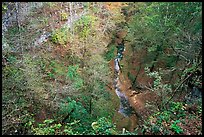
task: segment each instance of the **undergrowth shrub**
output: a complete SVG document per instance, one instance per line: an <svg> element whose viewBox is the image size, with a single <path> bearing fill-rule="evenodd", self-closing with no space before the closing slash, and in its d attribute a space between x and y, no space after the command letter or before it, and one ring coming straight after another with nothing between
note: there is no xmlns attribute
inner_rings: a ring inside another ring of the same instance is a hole
<svg viewBox="0 0 204 137"><path fill-rule="evenodd" d="M64 12L61 12L60 15L61 21L64 21L68 19L68 14Z"/></svg>
<svg viewBox="0 0 204 137"><path fill-rule="evenodd" d="M63 27L61 28L56 30L52 33L51 40L56 44L64 45L65 46L68 42L70 40L71 36L69 29L67 27Z"/></svg>
<svg viewBox="0 0 204 137"><path fill-rule="evenodd" d="M92 127L97 135L116 135L119 133L117 133L115 125L110 122L110 120L104 117L99 118L96 122L94 122L92 123Z"/></svg>
<svg viewBox="0 0 204 137"><path fill-rule="evenodd" d="M146 120L144 126L142 130L143 134L150 134L148 133L155 134L169 134L173 132L175 134L181 134L183 133L183 129L182 128L179 124L180 123L186 119L186 112L184 108L184 104L181 102L170 102L168 109L164 109L158 112L156 112L148 118L147 122Z"/></svg>
<svg viewBox="0 0 204 137"><path fill-rule="evenodd" d="M63 124L52 119L47 119L42 122L44 123L38 123L40 124L34 125L34 122L36 121L31 120L27 122L25 126L29 127L31 130L32 134L37 135L72 135L81 134L77 132L75 132L73 131L73 127L71 127L80 121L75 121L64 124Z"/></svg>
<svg viewBox="0 0 204 137"><path fill-rule="evenodd" d="M107 61L111 61L110 60L114 59L115 55L114 53L116 49L116 46L114 44L110 45L111 46L107 49L109 50L104 54L104 56Z"/></svg>
<svg viewBox="0 0 204 137"><path fill-rule="evenodd" d="M91 115L89 115L86 109L80 101L76 101L70 98L71 97L66 97L60 104L59 115L64 116L63 121L63 122L67 123L68 122L72 122L76 120L79 121L76 125L73 126L74 130L74 131L82 133L88 133L91 128L91 126L86 126L92 124L90 123L92 118L91 119Z"/></svg>
<svg viewBox="0 0 204 137"><path fill-rule="evenodd" d="M87 38L91 31L91 29L95 22L96 18L94 16L88 15L86 16L84 16L80 19L74 24L75 31L79 34L79 36L83 39Z"/></svg>
<svg viewBox="0 0 204 137"><path fill-rule="evenodd" d="M79 65L76 65L72 66L68 66L67 78L68 78L73 81L73 84L76 89L80 89L83 85L83 80L79 74L78 72L79 70Z"/></svg>

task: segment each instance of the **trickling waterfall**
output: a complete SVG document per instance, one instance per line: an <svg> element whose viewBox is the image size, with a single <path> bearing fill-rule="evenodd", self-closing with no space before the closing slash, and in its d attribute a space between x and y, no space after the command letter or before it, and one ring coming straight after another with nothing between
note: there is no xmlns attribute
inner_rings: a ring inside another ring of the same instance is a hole
<svg viewBox="0 0 204 137"><path fill-rule="evenodd" d="M120 44L118 47L117 57L114 60L114 65L115 75L116 73L114 80L114 85L115 91L120 100L120 107L118 112L122 114L123 116L127 117L131 115L133 111L133 109L130 105L129 100L128 102L128 97L123 93L122 92L120 88L118 82L119 84L120 65L119 63L123 56L123 51L125 50L124 45L125 44Z"/></svg>
<svg viewBox="0 0 204 137"><path fill-rule="evenodd" d="M117 73L119 73L120 68L119 65L119 59L117 57L114 61L114 68Z"/></svg>

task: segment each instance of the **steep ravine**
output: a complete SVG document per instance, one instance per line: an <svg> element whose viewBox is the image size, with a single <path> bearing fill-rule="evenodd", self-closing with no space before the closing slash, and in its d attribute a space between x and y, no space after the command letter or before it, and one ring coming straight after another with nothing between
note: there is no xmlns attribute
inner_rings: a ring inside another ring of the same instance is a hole
<svg viewBox="0 0 204 137"><path fill-rule="evenodd" d="M122 30L118 32L116 37L114 41L117 48L117 53L115 53L116 56L110 63L111 68L114 73L113 83L112 87L113 87L112 93L113 97L113 101L116 106L116 111L113 118L113 122L116 123L116 126L118 130L122 131L123 129L124 128L129 131L133 132L136 127L140 128L140 127L145 120L153 113L156 108L154 106L158 97L154 92L150 92L149 89L145 88L148 84L151 79L146 75L143 69L145 68L143 68L138 72L132 74L134 75L139 74L138 77L138 81L137 79L138 84L142 84L145 87L141 89L143 90L135 89L133 89L133 87L132 83L128 77L128 72L133 71L141 62L141 58L146 54L143 52L139 53L139 52L136 54L132 54L131 47L131 45L123 40L128 32L123 29Z"/></svg>
<svg viewBox="0 0 204 137"><path fill-rule="evenodd" d="M128 70L124 70L127 65L131 65L135 66L135 64L130 64L131 60L130 61L127 57L132 55L130 45L122 40L126 37L127 31L123 29L120 30L122 31L117 32L116 37L114 40L114 44L115 44L117 48L117 52L115 53L115 57L110 63L111 68L114 73L113 84L112 86L113 88L112 92L114 104L118 105L115 113L113 118L113 122L116 123L116 127L121 131L124 128L129 131L133 132L136 127L140 125L138 124L143 121L151 112L147 106L146 108L146 103L154 101L156 98L154 94L146 89L142 89L144 90L142 92L133 90L132 88L132 84L127 75L127 71ZM140 79L142 83L146 84L146 81L148 81L147 77L143 75L143 79ZM135 60L137 65L139 61L139 58L143 56L141 55ZM119 66L122 64L124 66Z"/></svg>
<svg viewBox="0 0 204 137"><path fill-rule="evenodd" d="M114 76L113 85L114 93L113 98L118 98L119 100L114 99L114 101L120 102L119 103L114 103L118 105L117 110L114 115L113 120L116 124L116 127L120 130L122 130L124 127L126 130L133 131L134 131L134 128L136 128L138 120L137 115L136 117L135 111L131 104L133 103L133 101L129 102L129 93L131 93L131 91L126 88L129 87L131 85L129 80L125 77L121 71L120 62L123 58L124 55L123 54L125 50L125 47L124 42L122 39L125 37L120 35L119 37L115 39L115 42L117 46L117 54L114 60L112 61L111 62L112 71L114 71Z"/></svg>

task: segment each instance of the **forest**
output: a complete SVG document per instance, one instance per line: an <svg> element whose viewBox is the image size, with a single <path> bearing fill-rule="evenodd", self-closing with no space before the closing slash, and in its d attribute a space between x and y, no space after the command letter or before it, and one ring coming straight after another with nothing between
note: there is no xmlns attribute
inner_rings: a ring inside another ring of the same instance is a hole
<svg viewBox="0 0 204 137"><path fill-rule="evenodd" d="M202 135L202 2L2 2L2 135Z"/></svg>

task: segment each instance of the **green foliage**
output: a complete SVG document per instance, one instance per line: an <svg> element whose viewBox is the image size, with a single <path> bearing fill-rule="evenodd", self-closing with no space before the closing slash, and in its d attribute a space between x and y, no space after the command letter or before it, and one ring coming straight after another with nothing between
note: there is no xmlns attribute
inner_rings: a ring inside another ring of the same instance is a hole
<svg viewBox="0 0 204 137"><path fill-rule="evenodd" d="M165 60L165 67L168 68L172 68L176 66L176 64L177 56L171 55L172 56L168 56L164 55L164 56L160 58L162 60L160 61Z"/></svg>
<svg viewBox="0 0 204 137"><path fill-rule="evenodd" d="M196 56L201 48L198 44L201 39L200 35L202 30L201 11L201 3L189 2L182 2L174 3L170 2L164 3L160 3L154 2L156 3L148 3L139 4L135 4L128 7L130 9L135 7L136 14L133 15L128 23L129 29L126 39L129 39L134 47L133 50L137 50L141 48L145 49L149 52L147 54L158 54L157 60L158 59L163 62L167 62L165 67L169 68L175 65L178 59L175 59L176 55L180 54L179 59L191 60L194 55ZM146 63L152 63L155 58L151 55L150 61ZM195 46L186 46L190 43ZM191 54L185 54L184 52L188 53L191 52ZM197 40L193 39L197 36ZM177 14L175 17L175 12ZM168 54L165 52L168 51Z"/></svg>
<svg viewBox="0 0 204 137"><path fill-rule="evenodd" d="M65 65L54 60L49 61L45 60L44 61L42 60L41 59L40 64L41 68L44 73L46 73L50 80L51 79L57 79L58 77L62 78L63 75L65 77L66 75L66 70L67 72L66 67L67 66L63 66Z"/></svg>
<svg viewBox="0 0 204 137"><path fill-rule="evenodd" d="M109 91L107 91L107 89L106 84L107 84L111 81L110 76L110 72L109 68L108 63L100 54L92 54L91 56L84 60L85 67L82 70L84 82L83 93L84 94L83 101L84 103L82 104L86 104L86 107L89 111L93 117L101 117L105 116L112 115L113 111L112 102L110 99Z"/></svg>
<svg viewBox="0 0 204 137"><path fill-rule="evenodd" d="M171 124L170 128L175 132L178 134L182 133L183 131L180 126L177 125L177 123L180 123L180 120L176 120L176 122L175 120L173 124Z"/></svg>
<svg viewBox="0 0 204 137"><path fill-rule="evenodd" d="M72 126L76 124L77 123L79 122L77 121L76 121L63 125L60 123L52 123L55 121L52 119L47 119L42 123L40 123L36 126L35 127L32 123L28 122L30 123L29 126L31 126L32 131L34 135L75 135L80 133L77 132L73 132L73 130Z"/></svg>
<svg viewBox="0 0 204 137"><path fill-rule="evenodd" d="M45 25L48 25L48 19L50 18L46 17L42 17L40 20L41 23Z"/></svg>
<svg viewBox="0 0 204 137"><path fill-rule="evenodd" d="M10 56L7 58L8 62L12 64L16 62L17 60L16 56L10 55L12 56Z"/></svg>
<svg viewBox="0 0 204 137"><path fill-rule="evenodd" d="M93 122L92 125L92 127L96 133L96 134L103 135L116 135L118 134L115 129L115 127L107 118L103 117L101 118L99 118L97 122Z"/></svg>
<svg viewBox="0 0 204 137"><path fill-rule="evenodd" d="M93 10L93 13L97 14L98 12L99 14L100 10L98 7L94 6L92 10Z"/></svg>
<svg viewBox="0 0 204 137"><path fill-rule="evenodd" d="M181 77L182 77L182 78L187 76L188 74L192 74L198 70L199 70L198 65L197 63L193 63L190 67L184 69L184 70Z"/></svg>
<svg viewBox="0 0 204 137"><path fill-rule="evenodd" d="M60 113L65 114L69 114L76 106L76 101L75 100L71 100L71 98L69 97L67 97L67 103L69 104L63 103L62 103L60 108L60 110L61 108Z"/></svg>
<svg viewBox="0 0 204 137"><path fill-rule="evenodd" d="M128 77L131 81L132 83L134 81L135 77L132 73L128 72Z"/></svg>
<svg viewBox="0 0 204 137"><path fill-rule="evenodd" d="M158 134L160 131L160 127L156 125L153 125L151 128L151 129L153 133L154 134Z"/></svg>
<svg viewBox="0 0 204 137"><path fill-rule="evenodd" d="M83 79L79 78L76 78L75 81L74 86L76 89L80 89L83 85Z"/></svg>
<svg viewBox="0 0 204 137"><path fill-rule="evenodd" d="M52 41L57 44L64 45L65 46L69 40L69 39L71 36L69 29L65 27L58 29L53 32L51 38Z"/></svg>
<svg viewBox="0 0 204 137"><path fill-rule="evenodd" d="M44 135L66 135L85 134L108 135L116 135L118 134L111 120L115 110L115 105L107 89L107 85L112 81L111 74L107 61L111 61L114 57L116 47L113 43L108 47L108 51L102 56L98 53L102 51L106 48L102 34L95 36L96 17L101 17L101 15L108 19L112 18L122 26L126 23L128 24L128 35L125 39L129 40L133 50L137 50L141 48L146 49L148 58L146 66L156 65L163 61L166 65L162 66L168 69L175 67L178 71L184 69L181 77L185 78L189 73L193 73L199 70L197 61L201 60L197 59L202 44L201 40L202 24L202 3L184 2L173 3L170 2L166 3L130 3L126 10L127 19L125 23L121 23L122 14L113 13L111 16L105 9L105 13L99 13L104 11L103 4L94 3L96 6L91 10L91 3L83 3L85 7L89 11L88 15L84 16L75 23L74 30L75 35L71 35L70 30L65 27L53 31L51 38L53 43L66 46L71 39L76 38L73 42L80 49L82 44L85 52L82 61L72 53L59 60L52 56L44 57L50 53L46 53L43 47L39 50L34 49L31 51L23 46L32 45L27 38L32 35L39 32L35 26L48 24L49 18L39 16L40 20L35 20L28 18L33 26L27 26L26 22L17 26L10 27L3 37L4 43L15 52L19 49L22 49L20 56L7 52L5 57L7 62L6 66L2 68L2 84L3 88L2 93L2 118L4 125L2 123L2 129L7 130L18 129L15 123L25 123L26 129L31 129L27 134ZM146 68L147 75L154 79L154 85L152 91L157 93L162 100L160 112L155 112L144 125L143 131L152 134L169 134L170 130L177 134L185 133L181 122L186 122L186 112L182 102L170 102L168 106L163 106L168 97L168 93L172 92L171 84L167 82L164 84L162 70L151 72ZM53 104L47 107L51 113L58 112L52 115L57 118L51 119L47 119L42 123L38 123L34 119L35 115L30 113L37 113L36 108L41 108L42 104L47 106L47 102ZM106 27L98 30L108 30L114 28L112 22L102 22L104 19L100 18L97 22L98 27ZM50 12L51 11L66 5L58 6L61 4L51 3L46 3ZM201 83L194 85L198 86L202 84L200 75L191 79L196 83ZM68 14L61 11L60 16L61 21L67 20ZM198 116L202 117L201 101L197 108ZM3 2L2 9L3 13L8 10L7 4ZM126 132L125 135L133 135L138 133L136 130L135 133ZM129 73L128 77L133 81L135 77ZM93 45L99 49L95 50L91 52ZM38 55L39 51L43 51L44 56ZM83 63L83 67L79 68L79 63ZM56 88L59 88L60 93L56 93ZM28 35L23 32L29 32L28 37L23 37ZM76 89L81 94L75 94ZM60 122L66 117L63 124ZM192 119L197 116L190 115ZM91 12L94 12L95 16L93 16ZM177 63L177 59L182 63ZM185 64L190 61L190 65ZM30 28L28 31L24 28ZM63 65L68 63L69 66ZM67 86L72 88L66 89ZM76 53L80 53L78 49ZM56 80L54 82L49 79ZM175 66L178 64L182 66Z"/></svg>
<svg viewBox="0 0 204 137"><path fill-rule="evenodd" d="M193 64L191 67L187 68L183 71L184 75L189 74L187 73L191 73L195 71L196 71L196 67L198 67L196 65L198 64Z"/></svg>
<svg viewBox="0 0 204 137"><path fill-rule="evenodd" d="M155 134L169 134L169 128L177 134L183 133L183 129L179 126L181 121L186 119L186 111L184 110L183 103L179 102L168 102L171 104L163 106L167 100L174 86L178 86L182 80L197 70L199 62L195 61L202 47L198 44L201 39L201 23L202 25L201 16L201 3L187 2L179 2L177 3L151 3L145 4L139 8L139 12L132 16L128 24L129 28L128 36L125 38L130 40L134 48L133 49L137 51L140 47L148 51L147 54L148 60L146 60L146 66L150 67L154 64L155 68L159 71L149 72L146 68L145 70L148 76L154 79L152 91L156 92L159 96L162 101L160 105L162 109L157 113L149 120L145 129L147 132ZM177 73L182 73L181 78L174 81L175 85L171 85L167 82L164 83L163 76L166 75L166 72L159 68L168 69L176 68ZM181 87L187 87L187 83L183 83ZM199 79L197 76L190 81L197 81L194 79ZM177 70L183 70L183 67L185 71L179 72ZM190 63L187 65L186 61ZM175 17L175 12L177 14ZM161 64L162 66L157 66Z"/></svg>
<svg viewBox="0 0 204 137"><path fill-rule="evenodd" d="M88 118L87 115L88 115L87 111L82 104L78 101L77 102L69 97L67 97L66 100L61 103L60 112L62 114L70 114L70 116L72 120L75 119L80 119L82 123L84 120L82 119L86 117L87 118ZM71 114L70 112L74 109L74 110Z"/></svg>
<svg viewBox="0 0 204 137"><path fill-rule="evenodd" d="M75 66L70 66L68 67L68 71L67 76L72 80L76 77L78 77L79 76L77 72L77 71L79 68L79 66L77 65Z"/></svg>
<svg viewBox="0 0 204 137"><path fill-rule="evenodd" d="M45 119L43 123L48 124L50 124L54 122L54 120L52 119L47 119L46 121Z"/></svg>
<svg viewBox="0 0 204 137"><path fill-rule="evenodd" d="M46 2L46 5L50 8L52 8L56 6L56 3L54 2Z"/></svg>
<svg viewBox="0 0 204 137"><path fill-rule="evenodd" d="M197 113L201 115L202 113L202 106L199 106L197 111L199 112Z"/></svg>
<svg viewBox="0 0 204 137"><path fill-rule="evenodd" d="M104 97L100 97L100 95L98 95L100 98L96 100L93 100L93 108L94 112L93 116L100 117L112 117L114 114L114 103L113 105L112 100L108 99L110 100L106 100ZM109 91L105 91L103 92L107 92Z"/></svg>
<svg viewBox="0 0 204 137"><path fill-rule="evenodd" d="M78 89L80 89L83 85L83 80L80 76L78 72L79 68L79 66L77 65L73 66L69 66L68 68L67 77L74 82L75 83L73 83L75 88Z"/></svg>
<svg viewBox="0 0 204 137"><path fill-rule="evenodd" d="M114 59L115 55L116 54L114 54L117 48L115 48L117 47L113 44L109 46L108 50L104 55L104 56L107 61L112 61L110 60Z"/></svg>
<svg viewBox="0 0 204 137"><path fill-rule="evenodd" d="M169 121L170 119L171 112L170 114L170 112L165 110L166 111L156 113L155 116L157 116L157 121L160 125L163 121Z"/></svg>
<svg viewBox="0 0 204 137"><path fill-rule="evenodd" d="M178 118L186 116L184 109L183 104L182 102L171 102L169 106L170 106L170 111L172 111L172 113L176 114L176 118L177 116Z"/></svg>
<svg viewBox="0 0 204 137"><path fill-rule="evenodd" d="M16 63L18 63L14 61L16 61L15 57L11 57L10 60L10 62L15 63L10 65L9 65L3 68L5 69L2 70L3 78L4 78L3 83L3 87L5 87L7 89L14 87L20 90L23 89L24 89L24 87L26 83L24 82L23 82L25 78L24 75L24 73L22 69L16 66Z"/></svg>
<svg viewBox="0 0 204 137"><path fill-rule="evenodd" d="M163 106L167 100L166 97L168 94L172 92L172 88L170 84L165 84L162 82L162 78L161 76L162 72L156 72L158 71L150 72L150 71L148 67L145 67L145 71L149 77L150 76L152 78L154 78L153 86L152 91L156 92L157 94L158 95L159 95L162 102L160 103L162 104L158 104L159 108L162 108L167 106ZM160 69L159 69L160 71L162 70Z"/></svg>
<svg viewBox="0 0 204 137"><path fill-rule="evenodd" d="M68 19L68 14L64 12L61 12L60 15L61 21L64 21Z"/></svg>
<svg viewBox="0 0 204 137"><path fill-rule="evenodd" d="M108 64L108 63L102 56L98 54L93 54L95 55L91 55L89 59L88 58L86 65L87 63L87 67L84 70L87 75L85 76L88 77L87 82L93 83L94 85L99 81L106 84L106 83L110 82L110 70ZM98 89L93 89L96 90ZM84 79L86 79L85 77Z"/></svg>
<svg viewBox="0 0 204 137"><path fill-rule="evenodd" d="M18 27L16 26L9 28L8 33L12 36L16 35L19 31L18 32Z"/></svg>
<svg viewBox="0 0 204 137"><path fill-rule="evenodd" d="M34 59L32 54L24 54L23 63L26 67L24 68L23 69L24 74L27 86L28 92L29 90L31 95L32 94L31 98L37 98L39 102L40 101L44 102L44 101L47 97L50 94L46 91L47 87L45 87L45 80L47 79L43 79L46 77L46 74L43 74L42 69L41 71L40 64L41 58L38 57L40 56L36 56Z"/></svg>
<svg viewBox="0 0 204 137"><path fill-rule="evenodd" d="M82 16L82 18L77 21L74 26L76 31L82 39L86 39L90 33L91 31L92 26L94 25L95 21L96 18L94 16L88 15L86 16Z"/></svg>
<svg viewBox="0 0 204 137"><path fill-rule="evenodd" d="M192 79L188 82L195 86L201 88L202 88L202 74L197 74L202 71L201 70L201 69L198 65L198 63L194 62L193 62L191 66L184 68L184 71L181 72L181 78L184 79L188 76L191 75L192 75L190 79Z"/></svg>
<svg viewBox="0 0 204 137"><path fill-rule="evenodd" d="M94 83L94 87L95 85L94 90L97 90L96 94L97 92L98 96L104 97L103 98L107 101L109 101L111 99L110 96L109 91L108 91L106 86L107 86L105 82L106 81L102 82L104 81L96 81L96 83Z"/></svg>
<svg viewBox="0 0 204 137"><path fill-rule="evenodd" d="M87 111L81 103L77 101L77 103L74 99L73 101L70 97L68 97L62 102L61 102L60 106L59 115L65 115L63 116L69 115L69 116L66 120L65 122L76 121L74 120L79 120L81 121L77 123L77 124L73 126L74 130L74 131L82 133L83 132L89 132L89 131L91 127L86 125L89 125L90 123L91 116L89 115Z"/></svg>
<svg viewBox="0 0 204 137"><path fill-rule="evenodd" d="M2 4L2 11L4 11L8 9L7 5L6 4Z"/></svg>
<svg viewBox="0 0 204 137"><path fill-rule="evenodd" d="M83 4L84 8L88 9L89 11L90 3L91 2L86 2L84 3Z"/></svg>
<svg viewBox="0 0 204 137"><path fill-rule="evenodd" d="M130 72L127 73L128 77L128 78L131 82L133 90L137 85L137 81L135 81L136 76L134 75ZM139 68L135 68L137 69ZM138 71L140 70L136 70Z"/></svg>
<svg viewBox="0 0 204 137"><path fill-rule="evenodd" d="M147 74L149 76L155 79L154 82L154 89L152 90L156 90L155 91L159 89L160 87L161 89L162 83L161 82L162 78L159 74L159 72L153 71L155 72L150 72L149 68L147 67L145 67L145 71Z"/></svg>
<svg viewBox="0 0 204 137"><path fill-rule="evenodd" d="M2 103L4 103L4 108L2 105L2 118L6 119L2 122L8 126L13 127L18 130L22 128L22 130L25 129L22 125L28 121L31 121L27 124L29 125L33 121L32 116L33 114L30 115L28 111L28 105L29 107L32 100L31 98L32 98L31 94L28 94L28 91L30 91L29 87L30 81L27 81L26 74L28 73L27 70L25 75L24 60L23 62L21 57L19 60L19 56L11 54L6 55L9 62L2 70L2 78L4 79L2 82ZM3 128L3 132L5 132L6 128ZM8 129L12 132L13 129ZM15 124L17 123L24 123L22 124Z"/></svg>
<svg viewBox="0 0 204 137"><path fill-rule="evenodd" d="M180 110L180 109L183 110L182 106L183 108L183 103L179 102L172 102L170 105L171 110L174 112L176 112Z"/></svg>
<svg viewBox="0 0 204 137"><path fill-rule="evenodd" d="M55 67L53 66L55 66L55 62L53 61L52 60L49 66L50 69L47 74L51 79L55 79L55 74L54 74L56 71Z"/></svg>
<svg viewBox="0 0 204 137"><path fill-rule="evenodd" d="M149 118L145 123L144 128L145 126L144 131L149 132L150 132L153 134L169 134L170 131L168 130L170 129L176 133L178 134L183 133L183 131L180 126L176 125L181 121L186 119L186 113L184 109L183 104L180 102L171 102L168 107L168 108L160 110L161 111L157 112L151 116Z"/></svg>
<svg viewBox="0 0 204 137"><path fill-rule="evenodd" d="M14 26L8 28L8 30L4 33L2 41L4 45L5 43L5 51L10 52L15 52L20 50L22 48L19 48L24 46L23 45L27 42L26 40L22 41L22 39L20 42L20 40L25 32L27 31L25 27L21 26L20 27L16 25L12 25ZM20 46L17 46L18 44L22 46L18 47Z"/></svg>
<svg viewBox="0 0 204 137"><path fill-rule="evenodd" d="M20 26L22 27L15 26L13 26L9 28L7 32L7 33L10 37L14 37L19 35L18 34L26 31L24 27Z"/></svg>

